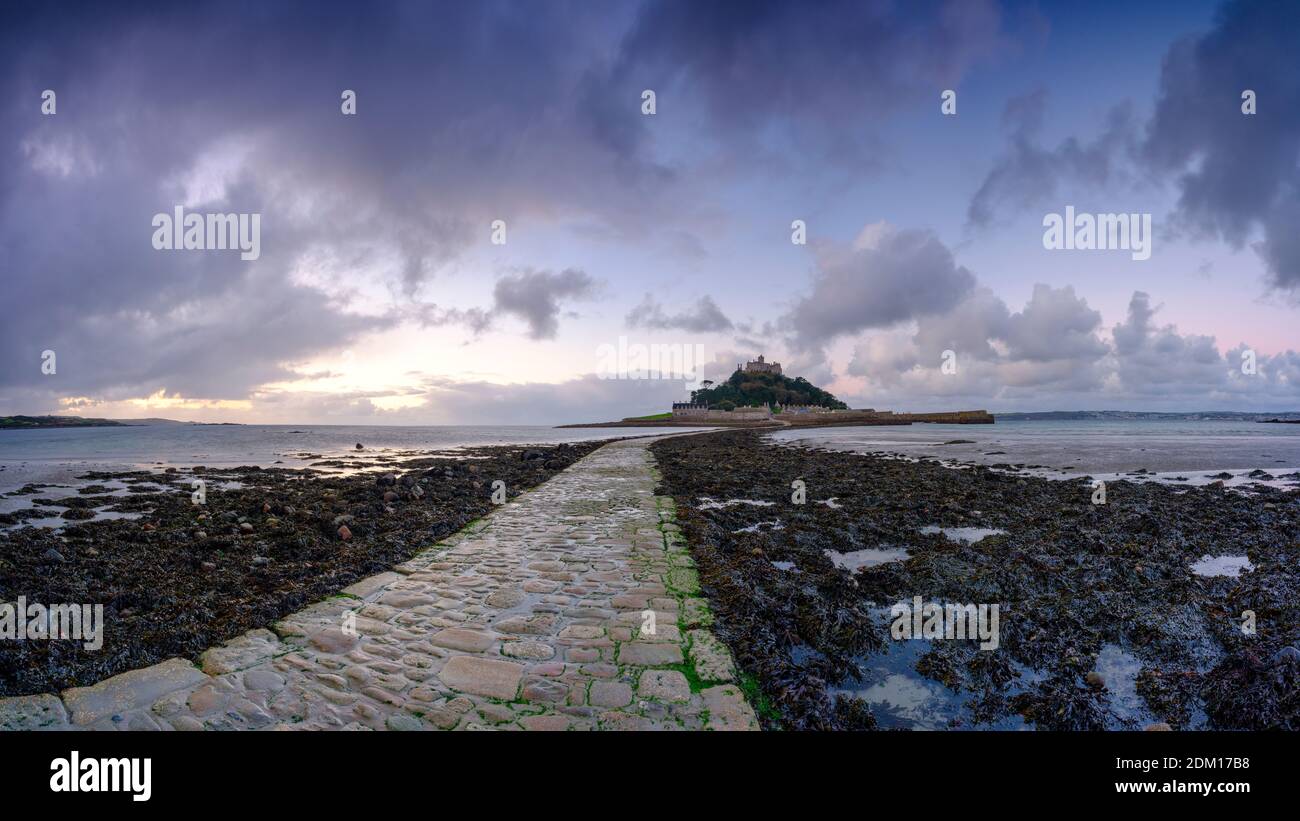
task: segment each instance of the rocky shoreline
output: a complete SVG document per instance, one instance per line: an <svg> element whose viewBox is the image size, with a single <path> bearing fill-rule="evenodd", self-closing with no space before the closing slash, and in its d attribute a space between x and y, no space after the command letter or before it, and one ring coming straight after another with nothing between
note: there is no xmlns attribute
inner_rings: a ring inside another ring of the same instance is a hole
<svg viewBox="0 0 1300 821"><path fill-rule="evenodd" d="M493 482L503 481L507 499L546 480L605 443L592 441L551 446L472 447L444 455L353 455L298 469L250 466L85 473L75 493L50 485L29 485L6 495L31 497L33 505L0 517L0 602L103 604L105 621L103 648L92 652L77 641L0 641L0 696L24 695L87 685L116 674L178 656L194 659L208 648L283 617L364 578L385 571L492 510ZM52 514L68 521L60 529L22 525ZM204 482L204 503L192 502L196 479Z"/></svg>
<svg viewBox="0 0 1300 821"><path fill-rule="evenodd" d="M660 441L651 446L663 476L660 492L672 496L717 619L714 628L747 674L765 726L798 729L946 728L957 729L1300 729L1300 491L1259 485L1190 487L1135 481L1107 481L1105 502L1097 505L1093 482L1020 476L982 466L947 467L932 459L909 460L771 445L756 431L726 431ZM890 637L890 606L917 597L933 602L998 604L1001 614L998 650L980 650L978 640L897 640ZM791 502L796 479L807 488L803 505ZM1254 633L1242 629L1252 612Z"/></svg>

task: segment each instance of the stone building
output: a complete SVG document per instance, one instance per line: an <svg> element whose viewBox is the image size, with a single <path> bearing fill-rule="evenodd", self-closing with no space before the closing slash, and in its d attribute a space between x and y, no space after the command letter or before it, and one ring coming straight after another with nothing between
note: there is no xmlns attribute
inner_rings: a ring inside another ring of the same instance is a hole
<svg viewBox="0 0 1300 821"><path fill-rule="evenodd" d="M707 405L687 403L672 403L672 415L674 419L683 419L702 422L740 422L761 421L771 419L772 415L770 408L766 407L739 407L730 411L709 409Z"/></svg>
<svg viewBox="0 0 1300 821"><path fill-rule="evenodd" d="M777 375L781 375L782 371L780 363L773 362L769 363L765 362L764 356L760 354L757 359L747 362L743 370L746 373L765 373ZM741 370L741 366L738 363L737 370Z"/></svg>

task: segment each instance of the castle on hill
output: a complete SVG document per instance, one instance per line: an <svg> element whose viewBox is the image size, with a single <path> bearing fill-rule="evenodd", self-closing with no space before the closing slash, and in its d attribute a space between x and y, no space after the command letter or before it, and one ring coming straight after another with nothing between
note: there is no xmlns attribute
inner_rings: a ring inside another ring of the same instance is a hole
<svg viewBox="0 0 1300 821"><path fill-rule="evenodd" d="M760 354L757 359L747 362L743 370L746 373L764 373L776 375L782 375L782 370L780 363L773 362L769 363L765 362L764 356ZM741 366L737 364L737 371L741 370Z"/></svg>
<svg viewBox="0 0 1300 821"><path fill-rule="evenodd" d="M923 422L958 424L993 424L994 418L984 410L926 413L897 413L872 409L853 409L812 404L786 404L774 403L755 406L739 406L727 411L700 401L672 403L670 416L675 422L689 424L728 423L773 423L781 425L893 425ZM757 358L746 363L743 368L738 363L736 370L742 374L762 374L782 376L782 365L777 362L767 362L761 353Z"/></svg>

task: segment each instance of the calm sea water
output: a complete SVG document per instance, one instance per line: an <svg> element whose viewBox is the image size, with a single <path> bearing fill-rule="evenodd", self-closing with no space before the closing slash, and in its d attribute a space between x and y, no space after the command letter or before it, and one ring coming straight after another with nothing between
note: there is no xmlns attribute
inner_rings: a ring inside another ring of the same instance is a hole
<svg viewBox="0 0 1300 821"><path fill-rule="evenodd" d="M909 426L783 430L770 435L777 442L855 452L885 451L911 457L928 457L986 464L1006 463L1045 466L1044 474L1061 477L1083 475L1105 478L1144 469L1167 481L1186 476L1186 485L1213 481L1206 475L1225 471L1238 476L1259 468L1275 476L1300 470L1300 425L1215 421L1131 421L1083 420L1075 421L1001 421L993 425L959 425L915 424ZM956 440L970 440L970 444L944 444Z"/></svg>
<svg viewBox="0 0 1300 821"><path fill-rule="evenodd" d="M539 426L430 426L418 427L310 425L296 426L226 426L154 425L136 426L0 431L0 493L30 482L65 482L90 469L131 469L201 465L216 467L246 465L299 467L324 457L355 453L355 444L362 443L368 455L440 450L471 446L517 444L553 444L691 430L686 428L627 428L561 429Z"/></svg>

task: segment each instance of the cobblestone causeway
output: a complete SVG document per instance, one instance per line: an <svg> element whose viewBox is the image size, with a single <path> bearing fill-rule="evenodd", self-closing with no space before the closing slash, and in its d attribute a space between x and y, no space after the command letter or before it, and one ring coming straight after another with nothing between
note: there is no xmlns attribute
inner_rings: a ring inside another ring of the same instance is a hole
<svg viewBox="0 0 1300 821"><path fill-rule="evenodd" d="M726 648L707 630L712 618L698 588L697 574L675 523L672 499L654 496L655 474L648 438L607 444L539 487L387 573L370 577L265 629L254 630L202 655L199 666L179 658L61 693L0 699L0 729L260 729L757 730L758 722L737 684L734 664Z"/></svg>

